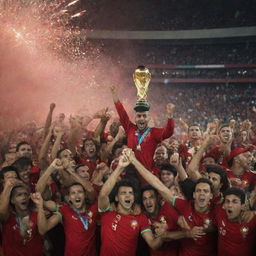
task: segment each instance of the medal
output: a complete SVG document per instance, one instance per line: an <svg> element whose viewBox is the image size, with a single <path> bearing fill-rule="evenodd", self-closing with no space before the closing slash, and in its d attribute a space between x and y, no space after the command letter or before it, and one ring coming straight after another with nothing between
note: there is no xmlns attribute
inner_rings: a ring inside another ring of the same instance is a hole
<svg viewBox="0 0 256 256"><path fill-rule="evenodd" d="M138 141L137 148L136 146L137 151L141 151L141 145L140 145L143 141L144 139L150 131L151 129L152 128L147 128L142 135L140 133L138 129L137 131L138 137Z"/></svg>

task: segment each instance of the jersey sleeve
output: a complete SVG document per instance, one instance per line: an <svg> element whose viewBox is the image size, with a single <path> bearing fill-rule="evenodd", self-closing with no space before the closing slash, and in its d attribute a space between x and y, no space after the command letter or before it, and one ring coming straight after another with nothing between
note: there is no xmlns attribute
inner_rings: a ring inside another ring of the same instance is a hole
<svg viewBox="0 0 256 256"><path fill-rule="evenodd" d="M154 137L157 142L161 142L163 140L172 136L174 132L174 120L172 119L168 119L166 126L163 128L155 128L151 129L153 130Z"/></svg>
<svg viewBox="0 0 256 256"><path fill-rule="evenodd" d="M128 115L121 102L119 101L115 103L115 106L119 116L120 120L121 123L126 133L128 133L129 128L132 123L131 122Z"/></svg>
<svg viewBox="0 0 256 256"><path fill-rule="evenodd" d="M172 206L177 210L179 214L182 214L189 206L190 208L190 202L186 200L175 197L174 197L172 201Z"/></svg>
<svg viewBox="0 0 256 256"><path fill-rule="evenodd" d="M150 231L151 231L151 230L148 218L143 214L140 216L139 222L141 235L142 234L145 232Z"/></svg>

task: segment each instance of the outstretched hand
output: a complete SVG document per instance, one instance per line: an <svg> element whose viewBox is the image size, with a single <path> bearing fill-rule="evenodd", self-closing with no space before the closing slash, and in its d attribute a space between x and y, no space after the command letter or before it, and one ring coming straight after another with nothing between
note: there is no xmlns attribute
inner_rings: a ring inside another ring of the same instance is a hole
<svg viewBox="0 0 256 256"><path fill-rule="evenodd" d="M174 113L175 105L171 103L168 103L166 107L167 115L169 119L173 118Z"/></svg>
<svg viewBox="0 0 256 256"><path fill-rule="evenodd" d="M38 208L41 207L43 207L43 200L41 194L38 192L30 194L30 197L31 199Z"/></svg>

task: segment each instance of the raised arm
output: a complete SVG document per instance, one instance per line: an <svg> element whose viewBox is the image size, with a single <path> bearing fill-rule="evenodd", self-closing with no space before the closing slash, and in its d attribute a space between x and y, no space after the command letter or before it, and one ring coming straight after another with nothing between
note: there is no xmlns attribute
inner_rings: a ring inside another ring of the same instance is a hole
<svg viewBox="0 0 256 256"><path fill-rule="evenodd" d="M48 232L48 231L54 227L61 221L61 217L59 215L55 214L54 214L49 218L48 219L45 217L45 213L43 207L43 200L40 193L36 192L38 193L31 194L31 196L30 196L32 200L36 206L38 214L37 215L37 222L38 230L41 235L43 235Z"/></svg>
<svg viewBox="0 0 256 256"><path fill-rule="evenodd" d="M126 132L128 131L129 127L131 124L131 122L127 113L119 99L117 95L117 88L114 86L113 85L110 89L111 91L113 100L117 111L119 116L120 121L122 125Z"/></svg>
<svg viewBox="0 0 256 256"><path fill-rule="evenodd" d="M125 137L125 132L122 126L120 124L118 132L113 140L106 145L106 147L101 149L101 160L107 160L110 155L111 155L112 151L113 148L116 143L120 140Z"/></svg>
<svg viewBox="0 0 256 256"><path fill-rule="evenodd" d="M218 140L218 136L214 135L208 135L206 139L203 142L201 146L192 159L188 166L188 173L190 177L192 180L196 180L202 177L201 173L199 172L199 168L200 162L203 156L207 149L210 145L215 145Z"/></svg>
<svg viewBox="0 0 256 256"><path fill-rule="evenodd" d="M23 184L20 180L14 179L8 179L4 185L4 188L1 194L0 195L0 220L3 221L7 220L7 219L9 215L9 209L10 197L12 189L17 185Z"/></svg>
<svg viewBox="0 0 256 256"><path fill-rule="evenodd" d="M43 171L44 170L46 165L49 164L47 160L47 154L49 149L50 141L52 135L52 131L53 127L51 126L48 131L48 133L46 137L45 137L42 145L40 149L38 158L40 167Z"/></svg>
<svg viewBox="0 0 256 256"><path fill-rule="evenodd" d="M51 103L50 106L50 107L47 117L45 124L44 131L44 138L46 137L49 132L50 127L52 122L52 118L53 112L56 106L55 103Z"/></svg>
<svg viewBox="0 0 256 256"><path fill-rule="evenodd" d="M47 183L49 179L51 174L55 171L60 170L64 169L63 168L61 161L62 160L56 159L49 165L49 166L46 170L41 176L36 185L36 191L40 193L42 195L44 194L47 187Z"/></svg>
<svg viewBox="0 0 256 256"><path fill-rule="evenodd" d="M105 108L95 114L94 118L100 118L100 121L95 130L94 137L94 139L100 143L100 141L101 137L110 118L110 114L108 112L108 108Z"/></svg>
<svg viewBox="0 0 256 256"><path fill-rule="evenodd" d="M142 177L151 185L156 188L163 198L170 203L172 202L173 198L172 192L154 175L141 164L136 158L132 150L127 148L125 149L124 150L124 154L135 167Z"/></svg>
<svg viewBox="0 0 256 256"><path fill-rule="evenodd" d="M93 202L95 198L95 192L93 187L91 183L87 180L81 178L73 169L74 168L67 168L65 169L70 176L70 178L76 182L80 183L83 186L87 193L87 198L91 201L89 202Z"/></svg>
<svg viewBox="0 0 256 256"><path fill-rule="evenodd" d="M183 166L182 165L182 161L178 153L173 153L170 157L170 164L176 168L174 169L176 169L180 180L183 181L188 178L188 176Z"/></svg>
<svg viewBox="0 0 256 256"><path fill-rule="evenodd" d="M56 139L52 148L51 155L51 159L55 159L57 157L57 153L60 149L61 141L64 134L64 132L62 129L58 131Z"/></svg>
<svg viewBox="0 0 256 256"><path fill-rule="evenodd" d="M109 208L110 204L109 197L109 195L114 187L116 183L118 178L125 167L129 165L129 161L123 156L121 156L119 160L119 161L118 165L114 171L107 180L104 184L99 194L98 201L98 207L103 211Z"/></svg>

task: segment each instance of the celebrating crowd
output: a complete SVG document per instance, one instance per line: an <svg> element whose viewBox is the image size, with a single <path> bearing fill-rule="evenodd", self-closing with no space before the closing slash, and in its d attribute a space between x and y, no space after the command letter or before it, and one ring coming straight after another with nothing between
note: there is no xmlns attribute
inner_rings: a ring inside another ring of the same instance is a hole
<svg viewBox="0 0 256 256"><path fill-rule="evenodd" d="M65 114L61 113L54 121L53 116L56 106L52 102L44 127L39 129L35 123L29 123L22 129L1 134L0 204L1 240L1 256L36 256L43 255L88 256L99 255L104 256L161 255L204 256L212 255L225 256L255 255L256 205L256 178L255 167L256 133L253 120L220 119L216 118L208 122L205 128L201 127L193 117L193 122L187 123L178 116L173 103L167 104L165 115L166 121L162 128L154 127L149 105L135 107L135 123L128 115L118 96L117 88L113 86L110 90L119 118L112 118L107 108L98 111L92 116L70 116L69 125L65 122ZM99 120L95 130L88 130L89 124L94 119ZM251 114L256 116L256 107L252 105Z"/></svg>

